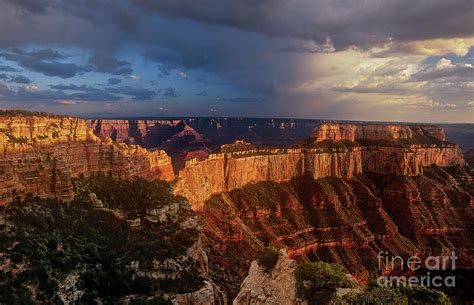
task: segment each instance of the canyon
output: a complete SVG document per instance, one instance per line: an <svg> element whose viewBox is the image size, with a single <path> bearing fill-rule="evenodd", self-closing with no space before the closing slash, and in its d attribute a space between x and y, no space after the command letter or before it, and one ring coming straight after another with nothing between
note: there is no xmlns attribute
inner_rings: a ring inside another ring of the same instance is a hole
<svg viewBox="0 0 474 305"><path fill-rule="evenodd" d="M396 255L439 255L455 247L459 255L459 268L474 268L474 233L472 229L474 196L473 178L459 146L449 142L442 128L429 125L383 124L349 122L339 123L314 120L200 118L147 120L86 120L74 118L46 116L2 116L0 120L0 142L2 149L0 172L0 205L30 194L44 198L52 196L69 202L74 196L73 179L102 172L126 179L141 177L150 180L159 179L171 182L174 195L184 196L200 220L202 244L209 256L210 278L230 295L236 295L251 263L264 246L271 245L286 249L289 257L298 260L321 260L341 263L359 282L366 283L379 272L390 273L388 266L378 271L376 258L379 251L388 251Z"/></svg>
<svg viewBox="0 0 474 305"><path fill-rule="evenodd" d="M100 172L109 172L117 176L126 178L136 176L153 179L173 180L174 176L170 159L165 152L160 150L150 151L136 145L131 146L114 142L109 138L98 138L88 126L84 120L66 117L14 116L0 116L0 148L2 156L0 160L0 205L11 201L17 197L23 197L29 193L42 197L56 197L67 201L71 200L74 195L71 179L83 175L88 175Z"/></svg>

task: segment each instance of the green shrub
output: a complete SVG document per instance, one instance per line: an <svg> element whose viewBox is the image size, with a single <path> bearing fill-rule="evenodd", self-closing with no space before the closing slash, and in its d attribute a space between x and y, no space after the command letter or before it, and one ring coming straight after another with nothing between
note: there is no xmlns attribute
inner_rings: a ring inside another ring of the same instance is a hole
<svg viewBox="0 0 474 305"><path fill-rule="evenodd" d="M62 117L58 115L49 114L45 112L30 111L26 110L16 109L12 109L10 110L0 110L0 116L17 116L28 117L32 116L45 117Z"/></svg>
<svg viewBox="0 0 474 305"><path fill-rule="evenodd" d="M77 288L85 292L77 303L82 304L115 304L128 296L137 296L136 304L169 304L158 296L168 292L179 293L199 290L202 286L202 279L191 261L183 263L184 273L180 278L166 280L141 278L128 266L137 260L142 270L153 267L153 260L163 261L168 258L174 258L186 252L199 238L199 230L195 227L184 228L180 225L194 215L190 207L182 197L174 196L167 182L152 182L141 179L130 181L116 179L110 176L100 176L76 180L76 198L67 205L56 199L42 199L31 196L16 201L9 205L0 206L0 213L3 226L0 230L0 246L3 253L2 260L12 259L12 268L22 265L27 267L14 273L0 272L0 304L31 304L36 303L57 304L59 284L70 274L77 274ZM162 208L178 202L179 206L175 219L163 222L142 221L140 228L130 228L125 220L146 217L146 208ZM97 197L113 210L94 208L90 203L89 191L97 191ZM116 212L128 216L124 219L116 216ZM35 287L34 296L27 287Z"/></svg>
<svg viewBox="0 0 474 305"><path fill-rule="evenodd" d="M408 298L399 290L395 288L387 287L375 287L358 294L351 294L344 298L347 303L350 304L378 305L406 305L410 304Z"/></svg>
<svg viewBox="0 0 474 305"><path fill-rule="evenodd" d="M350 287L352 283L347 278L342 266L338 264L319 262L310 262L299 265L295 273L297 290L298 296L308 301L309 304L328 304L335 296L337 288L344 287Z"/></svg>
<svg viewBox="0 0 474 305"><path fill-rule="evenodd" d="M259 265L262 266L268 271L272 270L276 264L278 260L278 255L279 257L278 250L274 247L266 247L262 253L258 256L257 260Z"/></svg>
<svg viewBox="0 0 474 305"><path fill-rule="evenodd" d="M451 302L447 295L443 292L423 286L409 286L400 288L401 292L409 299L409 304L442 304L446 305L451 304Z"/></svg>
<svg viewBox="0 0 474 305"><path fill-rule="evenodd" d="M8 143L15 144L27 144L28 142L28 138L24 136L18 137L15 136L11 134L6 134L6 135L8 138Z"/></svg>
<svg viewBox="0 0 474 305"><path fill-rule="evenodd" d="M378 304L387 305L392 304L397 305L420 304L418 305L427 304L437 304L450 305L452 303L445 293L422 286L416 286L412 287L408 286L404 287L379 287L375 286L367 289L361 293L353 293L344 297L344 301L349 304L380 305Z"/></svg>

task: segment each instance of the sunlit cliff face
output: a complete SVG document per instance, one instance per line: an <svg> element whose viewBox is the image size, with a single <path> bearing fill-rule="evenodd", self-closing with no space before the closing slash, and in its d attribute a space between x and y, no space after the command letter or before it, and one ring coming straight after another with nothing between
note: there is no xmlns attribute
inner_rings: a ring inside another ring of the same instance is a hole
<svg viewBox="0 0 474 305"><path fill-rule="evenodd" d="M0 108L23 108L78 115L113 116L154 115L302 117L340 119L457 122L474 122L474 34L473 7L469 0L441 1L419 1L415 4L406 0L383 1L371 0L356 4L350 1L230 1L225 4L214 0L184 1L127 0L115 1L22 1L2 0L0 4Z"/></svg>

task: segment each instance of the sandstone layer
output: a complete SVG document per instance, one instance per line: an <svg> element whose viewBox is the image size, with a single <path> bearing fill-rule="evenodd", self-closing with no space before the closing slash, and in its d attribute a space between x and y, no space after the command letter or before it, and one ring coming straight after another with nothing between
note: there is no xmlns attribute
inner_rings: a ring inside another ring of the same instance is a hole
<svg viewBox="0 0 474 305"><path fill-rule="evenodd" d="M114 141L132 144L139 144L145 147L158 147L167 136L173 135L177 130L181 120L90 120L86 123L96 134L113 139Z"/></svg>
<svg viewBox="0 0 474 305"><path fill-rule="evenodd" d="M190 202L195 210L200 210L207 199L216 194L241 188L245 185L264 181L283 182L300 177L309 177L314 179L328 177L351 179L354 174L365 172L413 176L422 175L424 167L434 164L441 166L464 165L462 154L456 145L447 144L441 146L413 145L406 147L336 147L272 149L258 149L212 154L207 158L203 160L194 159L186 162L184 168L180 170L175 192L186 197Z"/></svg>
<svg viewBox="0 0 474 305"><path fill-rule="evenodd" d="M356 141L361 140L377 141L382 140L388 141L392 140L409 139L415 139L419 137L431 137L440 141L445 141L446 139L443 129L435 126L417 125L413 126L405 125L381 124L351 124L325 123L314 130L313 137L317 142L327 140L339 141L342 140Z"/></svg>
<svg viewBox="0 0 474 305"><path fill-rule="evenodd" d="M296 177L308 176L314 179L326 177L339 177L348 179L352 178L353 174L362 172L362 157L360 148L355 147L351 149L340 149L333 152L326 152L322 149L315 148L311 149L302 148L288 149L260 149L237 152L213 154L201 161L194 159L187 161L184 167L179 174L179 179L175 189L175 193L185 196L190 202L195 210L200 210L205 201L215 194L241 188L248 184L264 181L283 182Z"/></svg>
<svg viewBox="0 0 474 305"><path fill-rule="evenodd" d="M55 117L21 116L13 117L1 116L0 121L0 147L2 155L0 161L0 204L6 203L18 196L23 196L29 193L43 197L55 197L66 200L70 200L74 196L71 178L101 172L109 172L120 177L127 178L138 176L150 179L159 179L172 180L174 176L170 160L164 151L154 151L150 152L138 146L131 146L116 143L109 139L96 137L84 120L66 117Z"/></svg>

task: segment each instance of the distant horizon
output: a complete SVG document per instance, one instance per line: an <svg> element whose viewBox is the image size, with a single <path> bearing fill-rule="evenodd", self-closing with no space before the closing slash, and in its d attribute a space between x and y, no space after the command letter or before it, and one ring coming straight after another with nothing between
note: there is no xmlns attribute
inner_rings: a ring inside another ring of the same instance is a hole
<svg viewBox="0 0 474 305"><path fill-rule="evenodd" d="M79 118L89 120L176 120L194 118L207 118L211 119L215 118L230 119L245 119L268 120L304 120L309 121L332 122L363 123L386 124L394 123L406 125L410 124L421 125L474 125L474 123L466 122L439 122L405 121L375 120L340 119L314 118L281 117L270 117L234 116L212 115L205 116L179 115L166 115L168 116L160 115L122 115L118 114L117 116L99 116L95 114L73 115L65 113L55 113L46 111L15 108L0 108L0 110L7 111L14 111L18 110L22 111L43 112L53 115L65 116Z"/></svg>

